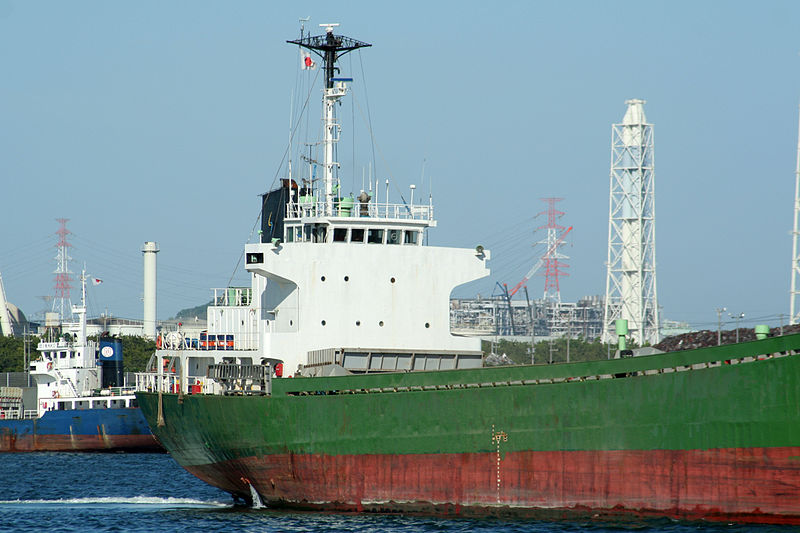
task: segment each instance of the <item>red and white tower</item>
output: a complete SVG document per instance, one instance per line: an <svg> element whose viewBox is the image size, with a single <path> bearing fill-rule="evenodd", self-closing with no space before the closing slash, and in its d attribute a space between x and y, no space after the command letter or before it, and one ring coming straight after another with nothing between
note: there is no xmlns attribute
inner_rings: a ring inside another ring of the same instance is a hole
<svg viewBox="0 0 800 533"><path fill-rule="evenodd" d="M545 273L544 300L555 305L560 304L561 300L560 293L559 278L569 276L563 269L570 267L561 260L569 258L557 250L564 244L563 238L569 230L556 222L566 213L556 210L555 204L564 198L542 198L541 200L548 204L548 208L537 215L547 214L547 224L538 228L547 230L547 239L538 243L546 245L546 253L541 257Z"/></svg>
<svg viewBox="0 0 800 533"><path fill-rule="evenodd" d="M58 252L56 257L57 265L55 280L54 294L52 311L58 314L61 320L65 319L67 313L71 313L72 306L70 297L71 281L73 281L68 265L71 258L68 254L68 248L72 246L67 241L67 235L72 233L66 229L66 223L70 219L60 218L56 219L60 225L59 230L55 233L59 236L59 240L57 244Z"/></svg>

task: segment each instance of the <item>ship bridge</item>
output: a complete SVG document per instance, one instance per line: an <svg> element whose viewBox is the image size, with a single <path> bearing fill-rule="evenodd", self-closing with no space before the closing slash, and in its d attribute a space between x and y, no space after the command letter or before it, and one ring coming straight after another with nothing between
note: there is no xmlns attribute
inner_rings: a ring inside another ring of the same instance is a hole
<svg viewBox="0 0 800 533"><path fill-rule="evenodd" d="M414 205L412 194L410 203L394 203L373 201L372 196L363 190L356 198L352 195L334 198L330 203L315 197L312 190L298 187L294 180L283 179L281 187L262 196L262 216L261 243L346 243L418 246L423 244L423 234L425 229L436 226L432 203Z"/></svg>

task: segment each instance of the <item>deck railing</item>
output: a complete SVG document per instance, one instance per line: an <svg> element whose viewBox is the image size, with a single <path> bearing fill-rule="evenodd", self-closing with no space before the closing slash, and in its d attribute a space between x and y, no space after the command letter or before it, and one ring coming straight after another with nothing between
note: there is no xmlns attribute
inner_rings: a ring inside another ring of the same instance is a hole
<svg viewBox="0 0 800 533"><path fill-rule="evenodd" d="M333 204L333 211L329 210L326 201L300 201L299 203L291 202L287 204L286 219L297 219L309 217L327 217L325 216L360 218L366 217L388 219L413 220L433 220L433 206L424 204L416 205L385 203L362 203L345 198Z"/></svg>

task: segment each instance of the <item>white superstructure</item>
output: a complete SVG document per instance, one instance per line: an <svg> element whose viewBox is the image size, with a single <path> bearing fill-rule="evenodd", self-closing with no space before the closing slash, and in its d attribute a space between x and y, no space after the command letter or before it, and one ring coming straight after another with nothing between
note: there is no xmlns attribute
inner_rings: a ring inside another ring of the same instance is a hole
<svg viewBox="0 0 800 533"><path fill-rule="evenodd" d="M339 77L333 63L343 54L369 44L333 34L334 25L325 24L326 34L290 41L323 57L325 77L323 97L322 180L298 183L290 176L263 198L261 242L245 245L246 267L251 276L251 286L216 289L208 315L208 331L194 339L178 331L162 336L150 372L136 377L140 388L194 392L219 392L219 384L208 376L211 364L270 365L277 376L315 376L341 373L478 367L483 363L479 339L456 336L450 333L449 296L456 286L488 275L489 252L478 246L474 250L424 246L424 232L435 225L432 201L422 204L402 203L376 202L363 190L357 197L340 195L335 156L341 127L336 118L337 103L346 95L351 78Z"/></svg>
<svg viewBox="0 0 800 533"><path fill-rule="evenodd" d="M111 386L103 387L103 362L117 358L121 361L121 342L115 341L104 344L87 338L86 319L86 276L84 272L81 277L82 289L81 305L72 305L71 312L79 318L76 324L62 324L55 313L49 313L45 336L37 347L38 357L30 363L29 373L36 384L37 394L37 409L25 412L25 418L40 417L50 410L71 410L120 408L136 406L132 387L126 390L121 382ZM66 332L71 329L75 334ZM102 344L104 352L100 349Z"/></svg>

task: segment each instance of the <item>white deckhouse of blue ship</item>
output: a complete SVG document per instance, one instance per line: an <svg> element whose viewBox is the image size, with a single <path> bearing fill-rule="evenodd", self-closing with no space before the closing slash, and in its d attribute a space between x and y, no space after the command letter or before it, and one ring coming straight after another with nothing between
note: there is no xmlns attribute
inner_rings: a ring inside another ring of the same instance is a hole
<svg viewBox="0 0 800 533"><path fill-rule="evenodd" d="M78 324L48 324L45 336L37 346L39 356L30 363L29 372L36 384L37 394L37 409L24 413L23 418L39 418L49 411L125 408L136 407L136 402L132 387L126 389L122 372L122 345L119 339L102 339L98 342L87 338L86 311L86 272L81 275L82 298L81 305L72 305L72 313L78 316ZM74 335L66 332L68 328L74 330Z"/></svg>
<svg viewBox="0 0 800 533"><path fill-rule="evenodd" d="M483 363L479 339L454 336L450 333L449 298L454 287L488 275L489 252L480 247L469 249L425 246L424 231L436 225L431 201L421 204L410 203L394 204L386 200L378 203L362 190L358 197L340 197L335 171L340 165L333 157L341 128L336 118L336 103L347 94L351 78L337 77L336 60L345 53L369 45L334 33L335 24L325 24L326 34L287 41L319 55L324 61L325 86L323 95L322 184L298 184L290 177L281 180L281 186L263 196L260 242L245 246L246 268L251 274L251 288L215 289L214 304L208 308L208 332L199 339L185 339L178 331L164 336L151 373L139 377L141 387L188 392L220 392L208 369L211 364L270 365L277 374L303 376L333 375L348 372L445 369L479 367ZM158 372L162 381L156 382L152 372Z"/></svg>

